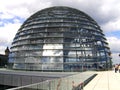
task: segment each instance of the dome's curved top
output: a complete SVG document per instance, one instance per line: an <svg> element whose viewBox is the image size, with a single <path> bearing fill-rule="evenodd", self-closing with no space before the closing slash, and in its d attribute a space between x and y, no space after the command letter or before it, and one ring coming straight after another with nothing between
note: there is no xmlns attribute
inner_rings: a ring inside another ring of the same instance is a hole
<svg viewBox="0 0 120 90"><path fill-rule="evenodd" d="M82 21L86 21L90 23L94 23L92 24L96 25L96 27L100 28L96 22L96 21L91 18L90 16L83 12L74 8L61 6L54 6L56 7L52 7L41 10L37 12L28 18L23 24L19 30L23 30L21 29L24 28L28 26L28 23L34 22L38 22L40 19L42 23L44 22L45 25L45 23L48 24L46 23L47 21L46 22L42 21L43 20L56 19L54 18L59 19L64 19L62 20L67 19L71 19L75 21L75 20L80 21L78 20ZM34 25L35 23L34 24L30 24L30 25Z"/></svg>
<svg viewBox="0 0 120 90"><path fill-rule="evenodd" d="M38 17L40 14L44 14L47 15L47 14L51 16L58 15L56 14L60 15L59 14L63 15L68 16L72 14L74 14L75 16L75 14L89 19L93 20L90 16L83 12L74 8L69 7L57 6L55 7L47 8L39 11L32 15L29 19Z"/></svg>

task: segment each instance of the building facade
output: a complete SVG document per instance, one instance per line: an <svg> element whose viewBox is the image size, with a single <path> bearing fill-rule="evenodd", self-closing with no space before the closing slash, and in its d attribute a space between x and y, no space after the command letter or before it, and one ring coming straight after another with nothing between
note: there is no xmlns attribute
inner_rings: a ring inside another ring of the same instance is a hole
<svg viewBox="0 0 120 90"><path fill-rule="evenodd" d="M7 67L8 63L8 56L10 52L8 46L5 50L5 54L0 54L0 68L2 68Z"/></svg>
<svg viewBox="0 0 120 90"><path fill-rule="evenodd" d="M89 16L83 12L73 8L68 7L64 7L60 6L62 7L52 7L41 10L34 14L25 21L16 34L11 47L11 52L9 55L9 61L10 67L14 69L33 70L41 70L45 71L45 70L49 71L53 70L54 71L58 70L61 71L74 71L92 68L96 68L100 65L105 65L103 66L109 65L111 58L109 55L110 51L110 49L106 40L105 36L96 21L94 20Z"/></svg>

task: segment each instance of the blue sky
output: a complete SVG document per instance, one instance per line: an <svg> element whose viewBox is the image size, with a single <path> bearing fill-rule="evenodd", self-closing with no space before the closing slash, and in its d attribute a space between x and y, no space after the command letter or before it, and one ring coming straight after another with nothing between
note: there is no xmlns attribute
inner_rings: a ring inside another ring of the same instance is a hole
<svg viewBox="0 0 120 90"><path fill-rule="evenodd" d="M113 60L114 63L120 63L120 58L118 55L120 52L120 1L118 0L80 0L0 0L0 32L1 30L0 37L0 54L4 54L4 51L7 46L9 46L10 48L13 39L16 33L25 20L30 16L36 12L42 9L53 6L67 6L75 8L80 10L86 13L90 16L96 21L103 31L108 41L109 45L109 46L111 49Z"/></svg>
<svg viewBox="0 0 120 90"><path fill-rule="evenodd" d="M120 39L120 31L115 31L111 32L107 32L105 33L106 37L114 37L114 36Z"/></svg>

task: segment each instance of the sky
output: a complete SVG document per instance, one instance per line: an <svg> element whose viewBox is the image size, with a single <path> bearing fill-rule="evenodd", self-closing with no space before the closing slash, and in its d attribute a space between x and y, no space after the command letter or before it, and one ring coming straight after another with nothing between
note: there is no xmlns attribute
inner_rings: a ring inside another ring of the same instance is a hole
<svg viewBox="0 0 120 90"><path fill-rule="evenodd" d="M112 60L114 64L116 63L120 63L120 59L119 55L120 51L120 0L0 0L0 54L4 54L4 51L8 45L9 49L10 47L14 37L20 27L26 19L36 12L40 10L48 7L57 6L66 6L78 9L84 12L90 16L96 21L103 31L107 39L107 41L111 50L113 60L112 58Z"/></svg>

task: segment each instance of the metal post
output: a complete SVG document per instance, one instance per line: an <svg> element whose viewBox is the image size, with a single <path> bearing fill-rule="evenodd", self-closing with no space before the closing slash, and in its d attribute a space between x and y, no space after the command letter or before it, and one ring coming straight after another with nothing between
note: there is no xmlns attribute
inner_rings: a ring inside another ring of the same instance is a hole
<svg viewBox="0 0 120 90"><path fill-rule="evenodd" d="M82 73L84 70L83 69L84 65L83 60L84 59L83 56L83 51L81 52L82 58L81 56L82 68Z"/></svg>

